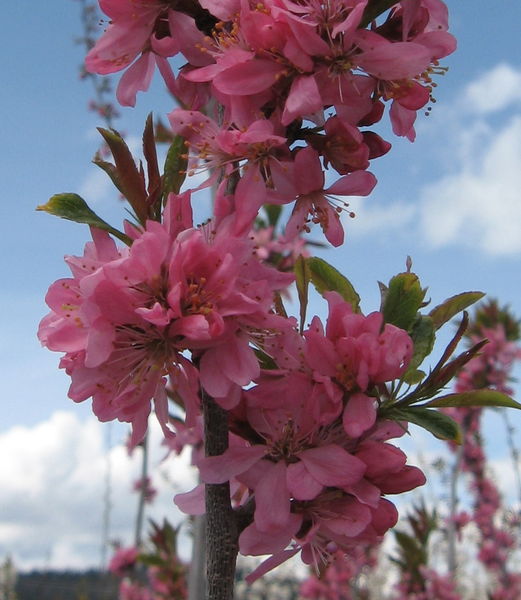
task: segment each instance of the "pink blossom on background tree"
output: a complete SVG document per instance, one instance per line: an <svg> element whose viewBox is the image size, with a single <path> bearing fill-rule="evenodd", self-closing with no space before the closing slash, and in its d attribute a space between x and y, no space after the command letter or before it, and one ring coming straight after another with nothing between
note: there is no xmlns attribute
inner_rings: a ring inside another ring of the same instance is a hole
<svg viewBox="0 0 521 600"><path fill-rule="evenodd" d="M509 556L518 543L515 531L519 525L518 516L504 514L501 495L488 467L482 432L481 420L483 407L474 407L445 409L460 425L464 435L462 447L458 451L458 469L469 475L469 486L473 499L473 507L468 519L475 523L480 533L477 557L492 576L488 597L492 600L513 600L521 596L521 576L509 567ZM502 308L493 300L477 308L466 337L471 344L486 338L487 342L483 347L481 353L472 359L460 372L456 380L456 391L463 393L473 389L490 388L512 395L511 375L515 362L521 359L519 320L515 320L507 308ZM513 458L517 462L515 451Z"/></svg>
<svg viewBox="0 0 521 600"><path fill-rule="evenodd" d="M115 419L132 424L132 448L143 440L153 408L171 449L203 440L205 450L193 453L204 485L177 500L189 512L207 512L207 599L231 600L237 553L271 556L246 578L251 582L297 553L305 563L322 568L341 552L352 553L377 542L396 523L398 512L386 495L400 494L423 484L426 478L390 440L401 438L411 421L448 440L460 440L459 428L437 407L479 404L520 407L506 395L489 391L438 396L459 369L481 349L481 343L452 359L467 318L429 375L418 369L433 347L436 330L483 295L477 291L455 295L424 314L426 292L407 260L407 269L382 286L381 309L363 316L358 295L347 278L324 260L309 255L313 242L306 237L319 224L326 241L337 247L344 241L342 218L349 205L335 196L369 195L377 180L368 170L370 161L390 151L390 144L369 128L383 120L387 102L392 131L413 141L416 113L430 101L433 76L445 72L438 62L457 46L448 29L447 10L441 0L406 1L370 0L292 2L269 0L261 4L246 1L100 0L100 6L110 20L104 34L87 54L86 69L101 74L123 71L116 94L121 104L134 105L138 91L147 90L156 65L177 105L168 115L171 142L163 170L159 168L152 117L147 120L143 137L144 163L135 161L122 137L114 130L99 129L115 163L96 159L128 203L131 217L120 230L103 221L76 194L57 194L39 209L90 226L93 235L82 257L66 257L72 276L52 284L46 298L51 312L40 323L39 338L49 349L64 353L59 366L71 377L70 398L79 403L92 397L94 413L104 422ZM200 226L193 223L192 208L196 193L212 184L215 192L210 217ZM327 300L329 313L325 327L318 315L307 321L309 283ZM288 315L284 302L293 285L299 299L299 318ZM190 189L190 176L208 170L204 183ZM170 59L180 54L187 62L178 69ZM169 413L175 403L185 422ZM327 185L325 171L341 177Z"/></svg>

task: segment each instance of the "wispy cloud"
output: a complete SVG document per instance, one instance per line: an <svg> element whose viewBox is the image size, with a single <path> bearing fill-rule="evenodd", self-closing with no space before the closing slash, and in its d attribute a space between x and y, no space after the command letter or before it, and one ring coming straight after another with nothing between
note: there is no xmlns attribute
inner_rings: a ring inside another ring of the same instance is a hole
<svg viewBox="0 0 521 600"><path fill-rule="evenodd" d="M463 97L463 103L473 111L479 114L487 114L503 110L509 106L518 104L521 108L521 71L514 68L508 64L502 63L491 70L487 72L466 87Z"/></svg>
<svg viewBox="0 0 521 600"><path fill-rule="evenodd" d="M461 91L460 100L452 106L439 111L429 124L422 124L423 135L428 135L431 143L442 149L437 156L447 174L429 182L427 169L425 182L412 197L410 192L394 203L384 203L374 199L354 199L351 205L358 217L349 231L356 236L378 233L380 238L407 230L409 236L413 230L431 248L464 247L492 257L514 256L521 251L521 72L506 64L500 64L469 84ZM380 193L377 187L375 198Z"/></svg>
<svg viewBox="0 0 521 600"><path fill-rule="evenodd" d="M459 133L464 148L460 156L455 158L457 162L455 172L423 188L420 198L420 218L421 228L428 242L434 247L439 247L451 245L470 247L491 255L506 255L521 252L521 114L513 117L497 128L474 127L471 134L464 132Z"/></svg>

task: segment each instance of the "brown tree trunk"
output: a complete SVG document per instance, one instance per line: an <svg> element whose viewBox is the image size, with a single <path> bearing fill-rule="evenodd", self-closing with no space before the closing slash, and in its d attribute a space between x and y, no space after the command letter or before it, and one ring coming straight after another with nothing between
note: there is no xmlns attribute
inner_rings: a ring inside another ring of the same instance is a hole
<svg viewBox="0 0 521 600"><path fill-rule="evenodd" d="M234 585L236 562L238 551L238 529L237 520L231 505L229 482L221 484L206 484L206 571L207 577L206 600L232 600L234 593ZM205 452L207 456L214 456L222 454L228 448L228 416L226 411L216 404L214 400L203 392L202 398L205 433Z"/></svg>

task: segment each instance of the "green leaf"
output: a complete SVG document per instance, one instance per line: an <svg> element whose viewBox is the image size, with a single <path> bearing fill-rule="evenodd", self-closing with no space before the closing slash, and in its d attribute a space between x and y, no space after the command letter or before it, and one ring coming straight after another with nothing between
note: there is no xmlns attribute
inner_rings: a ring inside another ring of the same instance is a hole
<svg viewBox="0 0 521 600"><path fill-rule="evenodd" d="M166 563L164 559L154 554L138 554L138 561L145 565L150 566L164 567Z"/></svg>
<svg viewBox="0 0 521 600"><path fill-rule="evenodd" d="M294 271L296 280L296 284L300 307L300 332L304 330L308 302L308 292L310 277L310 273L306 258L301 255L295 260Z"/></svg>
<svg viewBox="0 0 521 600"><path fill-rule="evenodd" d="M412 358L408 368L407 373L415 371L423 361L431 352L434 346L435 336L434 324L429 316L420 315L415 321L410 334L414 344L414 349Z"/></svg>
<svg viewBox="0 0 521 600"><path fill-rule="evenodd" d="M97 154L92 161L95 165L101 168L109 176L112 181L114 185L123 196L124 194L122 187L119 180L116 167L111 163L107 161L102 160L98 154Z"/></svg>
<svg viewBox="0 0 521 600"><path fill-rule="evenodd" d="M146 161L148 182L147 189L148 195L147 202L149 206L155 208L155 216L158 220L160 216L161 207L158 201L160 199L161 187L161 176L159 170L152 114L150 113L147 118L143 135L143 154Z"/></svg>
<svg viewBox="0 0 521 600"><path fill-rule="evenodd" d="M255 348L254 351L255 354L259 363L260 368L264 370L274 370L278 368L278 367L273 358L267 354L260 348Z"/></svg>
<svg viewBox="0 0 521 600"><path fill-rule="evenodd" d="M185 141L181 136L177 135L170 146L165 160L163 182L163 193L166 197L170 192L178 195L186 177L186 173L188 157L188 153Z"/></svg>
<svg viewBox="0 0 521 600"><path fill-rule="evenodd" d="M267 204L263 206L263 207L268 219L269 226L276 227L279 219L282 212L282 205L277 205Z"/></svg>
<svg viewBox="0 0 521 600"><path fill-rule="evenodd" d="M397 530L393 531L397 542L401 548L404 558L406 558L408 563L415 563L419 560L422 549L419 544L417 540L413 537L409 535L404 532Z"/></svg>
<svg viewBox="0 0 521 600"><path fill-rule="evenodd" d="M451 297L446 300L441 304L432 309L429 315L432 319L435 328L438 329L456 315L484 297L485 294L481 292L464 292Z"/></svg>
<svg viewBox="0 0 521 600"><path fill-rule="evenodd" d="M365 28L374 20L379 16L388 10L396 4L396 0L370 0L367 5L362 16L359 28Z"/></svg>
<svg viewBox="0 0 521 600"><path fill-rule="evenodd" d="M479 406L486 407L503 407L521 409L521 404L516 401L507 395L492 389L482 389L465 392L448 394L437 398L422 406L437 407L475 407Z"/></svg>
<svg viewBox="0 0 521 600"><path fill-rule="evenodd" d="M141 224L145 224L148 216L147 194L145 188L145 182L143 173L136 165L129 149L123 138L117 131L98 128L99 131L109 147L114 158L118 184L118 188L129 202Z"/></svg>
<svg viewBox="0 0 521 600"><path fill-rule="evenodd" d="M63 193L52 196L46 204L38 206L35 210L43 211L58 217L79 223L86 224L108 232L116 237L128 245L133 242L128 236L111 226L92 211L83 198L74 193Z"/></svg>
<svg viewBox="0 0 521 600"><path fill-rule="evenodd" d="M436 410L420 407L412 407L408 408L392 410L386 411L385 416L396 420L403 420L417 425L428 431L436 437L444 440L453 441L459 444L462 440L461 432L457 423L447 415Z"/></svg>
<svg viewBox="0 0 521 600"><path fill-rule="evenodd" d="M384 321L408 331L412 326L416 319L418 311L423 304L426 290L422 289L418 278L416 274L409 272L404 272L393 277L390 282L384 298L382 309L384 317Z"/></svg>
<svg viewBox="0 0 521 600"><path fill-rule="evenodd" d="M351 304L354 312L359 312L360 297L348 279L335 268L322 259L315 257L307 258L306 262L309 269L310 277L311 281L319 293L323 295L326 291L335 291L339 293L345 301Z"/></svg>
<svg viewBox="0 0 521 600"><path fill-rule="evenodd" d="M409 368L406 373L402 377L403 381L407 384L411 386L416 385L422 381L426 377L426 373L422 370L418 369L411 369Z"/></svg>

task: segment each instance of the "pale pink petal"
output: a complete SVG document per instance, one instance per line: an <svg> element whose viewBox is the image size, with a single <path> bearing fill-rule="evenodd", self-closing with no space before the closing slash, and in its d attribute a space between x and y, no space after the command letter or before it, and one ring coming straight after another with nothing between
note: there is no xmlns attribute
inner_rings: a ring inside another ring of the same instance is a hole
<svg viewBox="0 0 521 600"><path fill-rule="evenodd" d="M261 563L256 569L245 578L245 581L250 585L265 574L291 558L300 550L296 548L289 550L285 550L275 554Z"/></svg>
<svg viewBox="0 0 521 600"><path fill-rule="evenodd" d="M267 448L261 444L257 446L237 446L229 447L222 455L201 458L197 463L202 480L206 483L216 484L225 482L249 469L265 455Z"/></svg>
<svg viewBox="0 0 521 600"><path fill-rule="evenodd" d="M145 52L124 73L119 82L116 92L116 96L119 103L123 106L129 106L134 107L136 102L136 96L138 91L146 91L150 84L154 72L155 66L154 55L150 52Z"/></svg>
<svg viewBox="0 0 521 600"><path fill-rule="evenodd" d="M361 436L363 432L373 426L376 420L376 412L375 399L361 393L357 393L350 396L343 414L343 423L344 429L349 436L355 438Z"/></svg>
<svg viewBox="0 0 521 600"><path fill-rule="evenodd" d="M308 471L303 462L298 462L287 465L287 484L290 494L297 500L313 500L324 488L324 486L312 477L311 478Z"/></svg>
<svg viewBox="0 0 521 600"><path fill-rule="evenodd" d="M261 531L275 533L280 529L288 527L288 522L290 515L290 500L289 493L286 482L286 466L282 461L272 465L272 466L258 483L255 488L256 509L255 510L255 523L257 528Z"/></svg>
<svg viewBox="0 0 521 600"><path fill-rule="evenodd" d="M183 513L193 515L202 515L206 513L205 498L205 484L200 484L190 491L185 493L174 495L174 502Z"/></svg>

